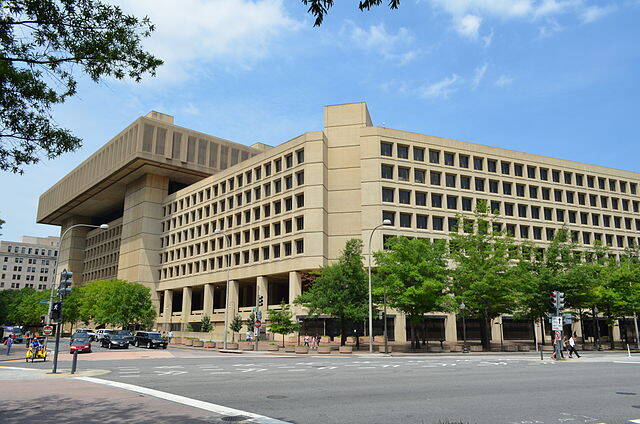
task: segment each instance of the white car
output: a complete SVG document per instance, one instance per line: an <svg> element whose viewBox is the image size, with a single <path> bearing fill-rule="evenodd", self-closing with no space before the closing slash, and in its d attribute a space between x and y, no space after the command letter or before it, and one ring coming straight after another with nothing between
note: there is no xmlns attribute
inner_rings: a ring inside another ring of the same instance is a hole
<svg viewBox="0 0 640 424"><path fill-rule="evenodd" d="M101 341L104 337L105 334L111 334L116 332L116 330L110 329L100 329L95 331L95 336L94 334L93 339L97 341Z"/></svg>

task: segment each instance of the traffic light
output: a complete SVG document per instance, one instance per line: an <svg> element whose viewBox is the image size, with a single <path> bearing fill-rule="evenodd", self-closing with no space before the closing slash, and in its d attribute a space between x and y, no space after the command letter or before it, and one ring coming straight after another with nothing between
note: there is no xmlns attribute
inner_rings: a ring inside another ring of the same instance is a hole
<svg viewBox="0 0 640 424"><path fill-rule="evenodd" d="M259 295L258 300L258 306L263 306L264 304L264 297L261 295Z"/></svg>
<svg viewBox="0 0 640 424"><path fill-rule="evenodd" d="M54 321L61 321L62 315L62 302L58 301L53 303L51 313L51 319Z"/></svg>
<svg viewBox="0 0 640 424"><path fill-rule="evenodd" d="M557 308L560 309L564 309L565 307L565 294L562 292L557 292Z"/></svg>
<svg viewBox="0 0 640 424"><path fill-rule="evenodd" d="M72 278L72 272L68 271L65 269L61 274L59 289L58 290L61 297L63 297L67 295L71 292Z"/></svg>
<svg viewBox="0 0 640 424"><path fill-rule="evenodd" d="M551 294L551 304L554 309L556 309L558 306L558 293L557 291L553 291Z"/></svg>

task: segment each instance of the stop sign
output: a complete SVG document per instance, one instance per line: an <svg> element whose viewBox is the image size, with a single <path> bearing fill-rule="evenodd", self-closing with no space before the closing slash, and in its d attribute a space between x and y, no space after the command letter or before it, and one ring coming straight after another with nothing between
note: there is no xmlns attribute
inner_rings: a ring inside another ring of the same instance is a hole
<svg viewBox="0 0 640 424"><path fill-rule="evenodd" d="M254 324L256 328L262 327L260 326L262 325L261 321L258 320L254 322L256 323Z"/></svg>
<svg viewBox="0 0 640 424"><path fill-rule="evenodd" d="M43 334L47 336L49 336L53 334L53 327L49 325L47 325L43 327Z"/></svg>

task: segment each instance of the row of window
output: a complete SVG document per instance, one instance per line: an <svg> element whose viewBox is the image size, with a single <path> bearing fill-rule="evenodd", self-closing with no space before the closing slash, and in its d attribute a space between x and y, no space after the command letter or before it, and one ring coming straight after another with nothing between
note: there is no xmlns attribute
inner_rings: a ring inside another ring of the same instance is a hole
<svg viewBox="0 0 640 424"><path fill-rule="evenodd" d="M203 254L212 253L218 250L223 250L225 247L230 248L267 239L272 236L276 237L282 234L289 234L293 232L295 223L295 231L302 231L304 228L304 216L299 216L294 218L272 223L235 233L225 241L225 237L222 236L188 246L184 246L161 253L160 258L160 263L165 263Z"/></svg>
<svg viewBox="0 0 640 424"><path fill-rule="evenodd" d="M119 255L119 251L114 253L110 254L99 258L87 260L85 258L84 267L84 271L91 271L95 269L118 263Z"/></svg>
<svg viewBox="0 0 640 424"><path fill-rule="evenodd" d="M498 201L489 201L488 205L493 213L503 216L517 216L521 218L541 219L563 223L567 223L618 228L632 230L634 225L636 230L640 232L640 219L620 216L614 216L605 214L582 212L558 208L544 207L539 206ZM392 188L382 187L382 201L386 203L393 203L438 208L444 208L456 211L473 211L475 206L480 199L453 195L445 195L438 193L430 193ZM396 200L396 190L398 195Z"/></svg>
<svg viewBox="0 0 640 424"><path fill-rule="evenodd" d="M599 177L574 172L522 164L515 162L468 155L434 149L428 149L428 162L434 164L443 164L447 166L457 166L468 170L473 163L473 170L497 173L499 168L502 175L513 175L517 177L525 177L525 171L527 178L579 186L585 186L591 188L596 188L616 192L637 194L637 183L609 178ZM395 157L399 159L409 159L409 150L412 149L414 161L425 162L425 148L395 143ZM388 142L381 142L381 156L393 157L394 143Z"/></svg>
<svg viewBox="0 0 640 424"><path fill-rule="evenodd" d="M10 253L31 254L47 256L58 256L58 250L54 250L42 248L37 248L14 246L9 245L7 248L7 252Z"/></svg>
<svg viewBox="0 0 640 424"><path fill-rule="evenodd" d="M296 209L304 207L304 193L300 193L281 200L274 201L260 206L255 206L236 213L228 215L206 223L172 233L161 238L161 247L167 247L190 240L215 233L217 231L224 231L240 226L257 222L279 214L283 212L288 212L294 210L294 199Z"/></svg>
<svg viewBox="0 0 640 424"><path fill-rule="evenodd" d="M229 266L236 266L285 257L304 253L304 242L302 238L297 240L284 242L262 247L234 253L230 255L221 255L214 258L210 258L197 261L186 264L171 266L159 270L159 279L165 279L179 277L204 272L225 269Z"/></svg>
<svg viewBox="0 0 640 424"><path fill-rule="evenodd" d="M115 265L110 267L102 269L89 272L83 272L82 277L82 281L85 282L111 278L116 278L118 267Z"/></svg>
<svg viewBox="0 0 640 424"><path fill-rule="evenodd" d="M121 239L117 239L86 249L85 252L85 259L89 259L94 258L108 252L114 251L119 249L121 243Z"/></svg>
<svg viewBox="0 0 640 424"><path fill-rule="evenodd" d="M482 178L451 174L445 173L443 182L442 172L430 171L428 175L431 186L454 188L459 188L465 190L472 190L492 193L534 199L559 202L572 204L585 205L607 209L618 210L640 213L640 201L623 198L605 196L539 186L528 185ZM381 179L394 179L394 165L381 164ZM398 181L410 181L411 169L397 166ZM415 168L414 173L414 183L426 184L427 171Z"/></svg>
<svg viewBox="0 0 640 424"><path fill-rule="evenodd" d="M194 222L204 218L233 210L235 208L240 208L243 204L248 204L253 201L256 202L264 198L271 196L273 186L274 195L283 192L283 180L284 182L284 191L293 189L294 185L294 174L285 177L245 191L214 202L210 204L174 217L162 223L163 231L169 231ZM295 182L297 187L304 185L304 171L295 173Z"/></svg>
<svg viewBox="0 0 640 424"><path fill-rule="evenodd" d="M36 267L27 266L25 269L25 272L38 272ZM23 267L21 266L13 266L13 271L16 272L21 272L23 271ZM47 273L49 272L49 268L40 268L40 273ZM3 272L8 270L8 266L3 264L2 268Z"/></svg>
<svg viewBox="0 0 640 424"><path fill-rule="evenodd" d="M33 265L37 264L38 259L34 258L27 258L28 260L27 264L31 264ZM17 263L22 263L24 262L24 258L20 257L14 257L14 262ZM41 259L41 264L44 265L50 265L50 260L48 259ZM5 256L3 260L5 263L9 262L9 257ZM55 264L55 260L51 262L53 262L53 264Z"/></svg>
<svg viewBox="0 0 640 424"><path fill-rule="evenodd" d="M400 228L455 232L463 231L468 232L473 232L473 220L465 220L461 224L460 219L453 217L434 216L404 212L382 211L382 219L391 221L391 226L399 226ZM627 247L634 247L640 244L640 237L626 236L585 231L578 231L570 231L571 237L574 242L589 245L599 242L608 245L622 248ZM505 231L512 236L524 239L545 240L542 235L546 235L547 242L552 240L558 228L542 227L520 224L513 224L493 223L493 231Z"/></svg>
<svg viewBox="0 0 640 424"><path fill-rule="evenodd" d="M12 274L11 277L12 280L21 280L22 275L20 274ZM28 275L24 277L26 281L35 281L35 276L33 275ZM47 276L39 276L39 281L42 282L47 282L48 278ZM3 273L2 275L1 273L1 279L4 279L3 280L7 278L7 274Z"/></svg>
<svg viewBox="0 0 640 424"><path fill-rule="evenodd" d="M240 173L210 187L177 200L163 207L163 216L167 216L174 213L219 196L240 188L253 182L261 180L264 174L265 178L283 171L283 163L286 170L294 167L294 160L296 165L304 164L304 149L299 149L294 152L290 152L252 169Z"/></svg>
<svg viewBox="0 0 640 424"><path fill-rule="evenodd" d="M109 240L113 238L120 237L122 230L122 224L110 227L108 230L102 230L91 236L87 238L87 244L86 244L88 251L92 247L104 241Z"/></svg>
<svg viewBox="0 0 640 424"><path fill-rule="evenodd" d="M21 283L11 283L9 288L15 289L19 289L21 285L19 284ZM47 285L45 284L38 284L37 289L39 290L43 290L47 289ZM28 287L35 288L35 284L33 283L28 283L24 285L24 287ZM4 288L5 286L5 282L0 282L0 288Z"/></svg>

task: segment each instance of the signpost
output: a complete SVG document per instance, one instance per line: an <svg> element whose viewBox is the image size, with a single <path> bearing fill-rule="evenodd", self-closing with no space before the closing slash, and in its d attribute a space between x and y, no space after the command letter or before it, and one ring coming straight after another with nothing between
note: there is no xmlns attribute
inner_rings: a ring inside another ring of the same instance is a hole
<svg viewBox="0 0 640 424"><path fill-rule="evenodd" d="M561 316L555 316L553 317L552 318L552 330L554 331L558 331L558 332L563 330L563 317Z"/></svg>
<svg viewBox="0 0 640 424"><path fill-rule="evenodd" d="M51 336L53 333L53 326L49 325L45 325L43 328L42 333L43 331L43 335L47 336Z"/></svg>

